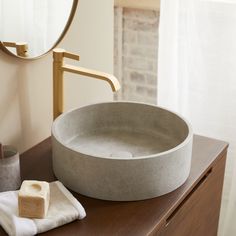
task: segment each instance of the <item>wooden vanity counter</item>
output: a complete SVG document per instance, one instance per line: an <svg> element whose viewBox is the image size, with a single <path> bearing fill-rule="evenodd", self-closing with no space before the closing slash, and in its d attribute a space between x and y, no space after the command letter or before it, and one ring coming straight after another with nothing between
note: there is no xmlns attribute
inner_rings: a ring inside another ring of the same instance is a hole
<svg viewBox="0 0 236 236"><path fill-rule="evenodd" d="M195 135L193 143L193 153L191 171L190 175L185 184L173 192L160 197L148 200L133 202L117 202L105 201L89 198L78 194L74 194L84 207L87 213L87 217L81 221L75 221L69 224L47 232L41 235L61 236L59 235L72 236L77 235L100 236L140 236L148 235L169 236L216 236L218 224L222 190L226 157L228 144L222 141L212 139ZM22 179L31 179L49 181L55 181L52 169L51 150L51 142L49 138L27 151L21 155L21 163ZM0 236L6 235L3 229L0 226Z"/></svg>

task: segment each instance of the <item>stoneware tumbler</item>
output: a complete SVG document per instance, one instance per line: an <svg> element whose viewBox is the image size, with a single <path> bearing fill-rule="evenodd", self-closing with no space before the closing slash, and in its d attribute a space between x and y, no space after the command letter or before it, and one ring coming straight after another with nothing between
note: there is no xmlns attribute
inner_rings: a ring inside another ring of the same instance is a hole
<svg viewBox="0 0 236 236"><path fill-rule="evenodd" d="M19 189L21 182L20 169L19 154L18 152L14 147L6 145L7 146L3 146L3 150L4 158L0 158L0 192L15 190Z"/></svg>

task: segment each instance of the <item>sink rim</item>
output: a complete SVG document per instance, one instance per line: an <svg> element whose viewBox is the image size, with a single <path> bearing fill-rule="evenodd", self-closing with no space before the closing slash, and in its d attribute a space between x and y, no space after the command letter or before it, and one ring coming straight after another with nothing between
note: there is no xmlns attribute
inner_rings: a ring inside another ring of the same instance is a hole
<svg viewBox="0 0 236 236"><path fill-rule="evenodd" d="M92 103L85 105L72 109L69 110L63 113L54 120L52 125L51 132L52 135L56 140L58 142L66 148L78 154L81 154L86 156L89 158L101 158L107 160L120 160L124 161L141 160L153 158L156 158L164 156L167 154L174 152L180 149L192 140L193 134L192 126L191 125L183 116L176 112L170 110L161 106L159 106L147 103L142 102L126 101L111 101L109 102L102 102ZM144 156L139 156L127 158L117 157L113 157L111 157L113 158L96 155L92 155L84 152L81 152L75 149L70 147L58 137L57 133L55 130L55 128L58 122L62 119L68 114L75 111L86 107L99 105L100 104L137 104L144 105L165 110L177 116L183 120L186 124L188 129L188 134L184 140L179 144L173 148L170 149L166 151Z"/></svg>

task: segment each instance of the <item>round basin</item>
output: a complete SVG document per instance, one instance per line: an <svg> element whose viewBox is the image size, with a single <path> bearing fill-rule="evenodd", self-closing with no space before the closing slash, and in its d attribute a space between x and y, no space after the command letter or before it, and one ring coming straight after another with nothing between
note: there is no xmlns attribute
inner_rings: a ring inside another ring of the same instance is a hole
<svg viewBox="0 0 236 236"><path fill-rule="evenodd" d="M187 121L180 116L163 108L142 103L124 102L111 102L109 103L102 103L85 106L65 113L58 117L53 123L52 131L53 168L56 176L64 185L74 191L87 196L104 200L125 201L143 200L155 197L171 192L183 184L186 180L190 172L192 149L192 140L193 134L190 126Z"/></svg>

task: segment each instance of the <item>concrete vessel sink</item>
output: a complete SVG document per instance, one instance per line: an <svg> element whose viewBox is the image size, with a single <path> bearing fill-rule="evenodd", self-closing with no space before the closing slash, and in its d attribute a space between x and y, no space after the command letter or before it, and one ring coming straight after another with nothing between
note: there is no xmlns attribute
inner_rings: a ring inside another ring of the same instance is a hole
<svg viewBox="0 0 236 236"><path fill-rule="evenodd" d="M63 114L54 121L52 129L53 166L54 172L58 179L70 189L87 196L99 199L121 201L143 200L159 196L175 190L185 182L190 172L192 148L192 140L193 134L190 125L183 118L176 114L160 107L140 103L124 102L113 102L109 103L101 103L87 106L76 109Z"/></svg>

